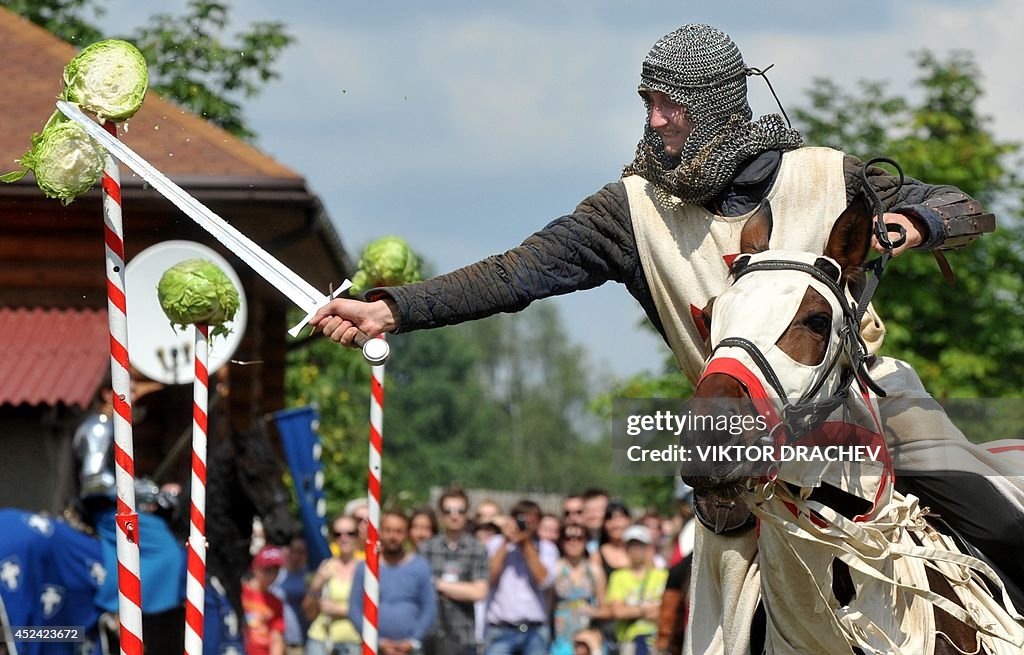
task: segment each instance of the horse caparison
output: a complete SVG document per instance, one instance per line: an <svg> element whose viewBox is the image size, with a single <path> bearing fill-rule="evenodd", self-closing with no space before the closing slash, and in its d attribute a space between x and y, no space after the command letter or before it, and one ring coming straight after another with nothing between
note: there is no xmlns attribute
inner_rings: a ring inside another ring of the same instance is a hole
<svg viewBox="0 0 1024 655"><path fill-rule="evenodd" d="M835 223L824 254L839 264L842 272L834 271L834 265L824 259L814 263L830 275L837 274L839 284L856 298L863 287L863 264L871 245L872 215L862 197L857 197ZM832 335L833 311L829 301L808 285L796 312L774 344L793 360L809 367L823 366ZM701 475L684 476L685 481L695 487L707 507L729 507L734 513L747 511L741 498L751 489L749 475L739 474L733 464L721 464ZM729 411L754 414L756 410L744 381L725 373L712 373L702 377L685 409L696 414L702 414L702 403L721 403L724 398L733 404ZM938 607L934 607L935 628L942 638L936 639L934 652L939 655L977 652L978 640L975 630ZM765 202L747 222L742 231L740 264L743 255L768 252L772 226L771 208ZM810 499L817 500L849 519L865 514L872 503L825 483L813 492ZM751 445L766 436L753 429L737 435L725 430L710 430L686 433L681 438L686 446L698 443L717 445ZM833 560L831 591L839 607L845 606L857 595L848 566L837 558ZM748 528L752 522L749 514L728 516L716 527L714 517L703 520L713 532L726 531L726 519L730 528L738 531ZM963 607L945 578L928 567L927 576L931 590ZM752 619L751 648L758 654L765 641L763 606ZM714 320L714 298L703 310L703 318L709 329ZM851 652L863 652L852 645ZM712 352L709 336L708 355ZM765 564L761 576L767 575Z"/></svg>

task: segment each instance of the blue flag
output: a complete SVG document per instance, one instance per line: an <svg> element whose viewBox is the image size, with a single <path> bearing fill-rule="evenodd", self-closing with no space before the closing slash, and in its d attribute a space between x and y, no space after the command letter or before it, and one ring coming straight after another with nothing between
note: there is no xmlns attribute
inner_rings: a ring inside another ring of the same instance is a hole
<svg viewBox="0 0 1024 655"><path fill-rule="evenodd" d="M313 406L276 411L274 416L282 441L284 452L295 484L303 530L309 553L309 566L312 571L324 560L331 557L325 515L326 499L323 487L324 476L321 460L321 442L316 431L320 419Z"/></svg>

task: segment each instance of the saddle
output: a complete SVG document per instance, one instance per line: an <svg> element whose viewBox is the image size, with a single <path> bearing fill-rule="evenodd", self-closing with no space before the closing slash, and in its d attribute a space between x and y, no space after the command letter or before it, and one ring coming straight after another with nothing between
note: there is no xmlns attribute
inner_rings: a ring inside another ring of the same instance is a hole
<svg viewBox="0 0 1024 655"><path fill-rule="evenodd" d="M740 496L740 486L721 489L694 489L694 513L699 522L717 535L730 535L743 533L755 527L757 520Z"/></svg>

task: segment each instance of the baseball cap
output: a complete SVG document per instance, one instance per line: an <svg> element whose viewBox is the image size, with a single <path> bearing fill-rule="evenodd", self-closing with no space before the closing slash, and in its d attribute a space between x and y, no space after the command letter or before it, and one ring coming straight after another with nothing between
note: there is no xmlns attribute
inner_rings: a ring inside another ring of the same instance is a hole
<svg viewBox="0 0 1024 655"><path fill-rule="evenodd" d="M626 529L623 535L623 542L628 543L631 541L637 541L648 545L652 544L652 540L649 529L641 525L633 525Z"/></svg>
<svg viewBox="0 0 1024 655"><path fill-rule="evenodd" d="M285 558L282 549L276 546L266 546L258 552L253 561L253 569L263 569L275 567L280 567L284 565Z"/></svg>

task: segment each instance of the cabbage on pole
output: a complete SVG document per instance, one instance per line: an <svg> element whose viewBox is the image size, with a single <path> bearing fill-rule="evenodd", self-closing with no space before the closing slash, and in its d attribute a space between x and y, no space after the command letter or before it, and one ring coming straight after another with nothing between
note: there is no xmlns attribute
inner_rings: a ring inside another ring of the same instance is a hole
<svg viewBox="0 0 1024 655"><path fill-rule="evenodd" d="M158 299L163 310L173 325L184 327L190 324L205 324L212 327L211 336L226 335L230 332L223 324L233 319L240 305L239 293L230 278L218 266L207 260L199 259L189 259L181 262L165 271L157 286Z"/></svg>
<svg viewBox="0 0 1024 655"><path fill-rule="evenodd" d="M349 294L354 295L361 294L374 287L403 285L422 280L420 261L406 241L396 236L387 236L370 243L364 250L358 263L359 268L353 277Z"/></svg>

